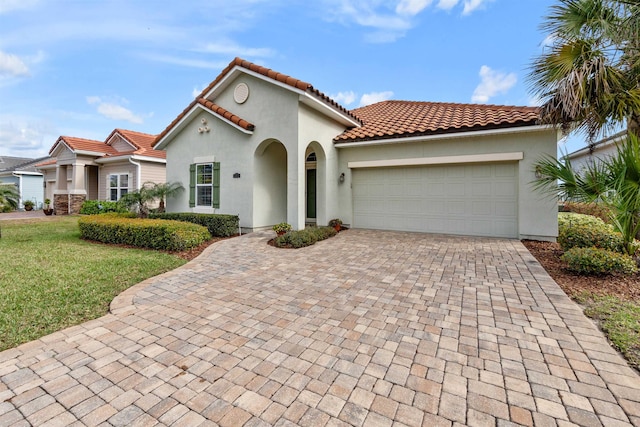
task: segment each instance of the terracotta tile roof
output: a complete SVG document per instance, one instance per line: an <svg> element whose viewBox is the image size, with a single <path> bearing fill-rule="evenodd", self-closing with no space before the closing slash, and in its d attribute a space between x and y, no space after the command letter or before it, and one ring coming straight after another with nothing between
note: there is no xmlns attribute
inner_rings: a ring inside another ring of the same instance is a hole
<svg viewBox="0 0 640 427"><path fill-rule="evenodd" d="M257 73L300 90L309 92L343 113L358 121L358 118L345 108L320 91L315 88L311 84L306 82L245 60L237 56L220 74L210 85L206 87L198 97L199 98L203 97L223 79L234 67L238 66Z"/></svg>
<svg viewBox="0 0 640 427"><path fill-rule="evenodd" d="M114 134L117 133L134 146L137 149L130 152L119 152L119 155L129 155L133 154L166 159L166 152L160 150L156 150L152 148L157 135L153 135L124 129L115 129L105 141L109 141Z"/></svg>
<svg viewBox="0 0 640 427"><path fill-rule="evenodd" d="M242 122L249 126L254 126L247 121L240 118L218 106L205 98L206 94L223 80L228 73L236 66L244 68L295 88L309 93L318 98L322 101L358 122L358 117L323 93L316 89L310 84L303 81L242 59L236 57L191 103L157 136L154 145L168 133L193 107L197 103L201 104L214 111L214 109L207 106L206 101L224 112L225 113L215 112L236 124L248 130L254 130L239 124ZM238 123L231 119L225 114L229 114L230 116L237 117Z"/></svg>
<svg viewBox="0 0 640 427"><path fill-rule="evenodd" d="M61 136L58 140L53 146L49 154L52 154L53 149L55 148L58 142L62 141L73 150L88 151L100 153L107 155L114 155L119 153L112 147L107 145L103 142L81 138L65 136Z"/></svg>
<svg viewBox="0 0 640 427"><path fill-rule="evenodd" d="M333 139L336 143L428 135L521 126L535 125L539 117L538 108L534 107L502 106L492 105L402 101L385 101L352 110L351 112L362 120L363 126L350 129Z"/></svg>
<svg viewBox="0 0 640 427"><path fill-rule="evenodd" d="M249 131L252 131L256 128L253 124L245 120L223 108L212 102L203 98L198 98L197 102L217 114L221 116L242 128Z"/></svg>
<svg viewBox="0 0 640 427"><path fill-rule="evenodd" d="M50 159L36 164L35 167L41 167L45 166L54 165L57 163L57 159L53 158L48 158Z"/></svg>

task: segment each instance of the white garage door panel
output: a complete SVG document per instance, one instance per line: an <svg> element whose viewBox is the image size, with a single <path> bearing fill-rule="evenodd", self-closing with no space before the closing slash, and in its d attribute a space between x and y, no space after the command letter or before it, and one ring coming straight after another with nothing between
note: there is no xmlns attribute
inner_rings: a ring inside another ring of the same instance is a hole
<svg viewBox="0 0 640 427"><path fill-rule="evenodd" d="M517 216L517 163L429 166L402 168L386 168L354 169L353 174L353 185L354 227L365 228L504 237L518 237Z"/></svg>

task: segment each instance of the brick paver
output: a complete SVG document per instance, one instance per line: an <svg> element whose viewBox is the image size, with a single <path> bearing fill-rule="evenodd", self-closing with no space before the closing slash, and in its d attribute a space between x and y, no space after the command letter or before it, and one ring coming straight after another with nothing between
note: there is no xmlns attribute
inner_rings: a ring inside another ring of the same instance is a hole
<svg viewBox="0 0 640 427"><path fill-rule="evenodd" d="M301 425L433 426L438 425L640 425L640 378L608 344L600 332L564 294L519 241L349 229L332 239L301 250L280 250L267 245L272 232L261 232L219 242L186 266L136 285L113 300L111 314L0 353L0 425L218 425L222 426Z"/></svg>

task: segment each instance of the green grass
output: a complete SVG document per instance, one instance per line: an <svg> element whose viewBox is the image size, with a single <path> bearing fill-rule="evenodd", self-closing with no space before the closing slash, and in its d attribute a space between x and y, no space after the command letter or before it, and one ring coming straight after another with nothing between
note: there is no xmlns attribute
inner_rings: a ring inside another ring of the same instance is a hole
<svg viewBox="0 0 640 427"><path fill-rule="evenodd" d="M640 302L623 300L614 296L601 296L587 293L576 296L576 301L585 306L585 314L599 322L601 328L613 345L622 353L629 363L637 369L640 369Z"/></svg>
<svg viewBox="0 0 640 427"><path fill-rule="evenodd" d="M0 221L1 232L0 245L0 350L7 349L84 321L97 318L107 313L112 299L124 290L145 279L173 269L186 262L173 255L154 251L116 247L93 243L81 240L76 217L64 216L49 220L11 221Z"/></svg>

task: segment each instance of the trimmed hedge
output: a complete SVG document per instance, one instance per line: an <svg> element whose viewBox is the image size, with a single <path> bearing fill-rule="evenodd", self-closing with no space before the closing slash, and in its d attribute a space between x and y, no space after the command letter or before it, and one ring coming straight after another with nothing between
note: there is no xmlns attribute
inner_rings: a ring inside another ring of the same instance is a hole
<svg viewBox="0 0 640 427"><path fill-rule="evenodd" d="M79 213L85 215L92 215L108 213L112 212L123 213L128 212L128 209L120 203L112 201L90 200L84 201Z"/></svg>
<svg viewBox="0 0 640 427"><path fill-rule="evenodd" d="M624 242L621 234L614 231L612 226L605 223L599 218L589 215L570 213L561 213L558 217L558 242L564 251L577 247L585 248L594 247L606 249L617 252L624 253Z"/></svg>
<svg viewBox="0 0 640 427"><path fill-rule="evenodd" d="M173 220L193 223L199 225L206 227L211 235L215 237L229 237L237 234L239 229L239 217L236 215L214 214L182 213L154 213L149 215L149 218L154 219L158 219Z"/></svg>
<svg viewBox="0 0 640 427"><path fill-rule="evenodd" d="M122 244L159 250L178 251L190 249L198 246L212 237L205 227L178 221L141 219L135 218L127 218L113 214L85 216L79 219L79 225L82 238L111 244Z"/></svg>
<svg viewBox="0 0 640 427"><path fill-rule="evenodd" d="M310 227L302 230L290 231L283 235L276 237L274 241L274 246L281 248L299 248L314 245L317 241L324 240L337 234L334 228L330 227Z"/></svg>
<svg viewBox="0 0 640 427"><path fill-rule="evenodd" d="M609 223L611 213L610 209L606 207L601 204L595 203L564 202L562 206L565 212L569 212L581 214L590 215L602 219L605 223Z"/></svg>
<svg viewBox="0 0 640 427"><path fill-rule="evenodd" d="M615 273L630 274L637 272L637 266L635 260L628 255L604 249L592 247L588 248L574 247L563 254L561 259L568 263L568 269L579 274L588 275L603 275Z"/></svg>

